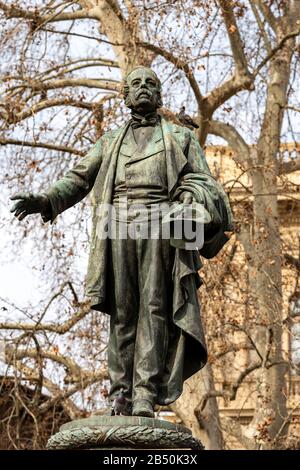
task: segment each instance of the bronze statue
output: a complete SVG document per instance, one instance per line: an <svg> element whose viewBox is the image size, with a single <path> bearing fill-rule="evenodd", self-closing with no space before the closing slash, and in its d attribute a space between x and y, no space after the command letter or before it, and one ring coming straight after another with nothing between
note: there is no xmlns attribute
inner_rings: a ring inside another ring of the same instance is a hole
<svg viewBox="0 0 300 470"><path fill-rule="evenodd" d="M228 239L224 232L232 230L231 214L227 198L221 187L212 177L203 153L192 130L166 121L156 112L162 104L160 80L152 70L142 66L134 69L127 75L124 88L125 103L131 110L131 119L121 128L105 133L86 156L71 170L43 194L18 193L10 199L17 200L12 210L20 220L32 213L41 213L44 222L53 222L57 215L80 201L93 189L96 213L91 242L86 293L90 300L92 309L110 314L110 332L108 348L108 366L111 383L110 398L112 404L121 391L127 402L126 413L136 416L153 417L155 404L166 405L177 399L182 392L183 381L203 367L208 359L200 316L197 292L201 282L198 272L201 266L200 255L210 258L216 255ZM211 217L204 229L205 240L201 249L188 250L172 246L170 240L161 236L162 219L159 207L175 202L202 204ZM150 216L157 221L158 233L154 236L107 236L107 207L112 207L112 217L117 234L122 223L129 230L138 214L148 227ZM124 223L124 208L129 215Z"/></svg>

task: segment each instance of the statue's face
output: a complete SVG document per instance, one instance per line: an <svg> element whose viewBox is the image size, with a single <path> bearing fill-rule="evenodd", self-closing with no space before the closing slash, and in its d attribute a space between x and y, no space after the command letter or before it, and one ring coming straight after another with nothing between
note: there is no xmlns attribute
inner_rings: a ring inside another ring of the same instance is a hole
<svg viewBox="0 0 300 470"><path fill-rule="evenodd" d="M158 99L159 85L156 78L154 74L150 71L146 69L137 69L130 74L127 81L129 87L129 91L128 96L130 100L131 105L130 107L139 112L151 112L155 110L158 106Z"/></svg>

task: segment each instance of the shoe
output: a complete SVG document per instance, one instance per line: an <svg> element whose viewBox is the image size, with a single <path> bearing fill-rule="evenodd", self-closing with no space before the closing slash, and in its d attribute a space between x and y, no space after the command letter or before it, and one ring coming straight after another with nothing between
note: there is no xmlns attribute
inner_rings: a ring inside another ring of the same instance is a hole
<svg viewBox="0 0 300 470"><path fill-rule="evenodd" d="M140 399L135 401L134 401L133 405L132 416L138 416L154 418L155 416L153 409L153 406L151 402L145 399Z"/></svg>

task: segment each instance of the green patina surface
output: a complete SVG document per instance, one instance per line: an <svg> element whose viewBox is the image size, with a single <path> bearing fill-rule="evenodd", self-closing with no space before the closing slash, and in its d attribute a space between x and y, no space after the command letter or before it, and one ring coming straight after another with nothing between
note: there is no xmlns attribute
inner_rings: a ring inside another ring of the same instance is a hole
<svg viewBox="0 0 300 470"><path fill-rule="evenodd" d="M216 255L228 239L224 232L232 230L231 212L225 193L211 175L205 157L193 132L186 128L168 122L156 113L161 102L160 84L154 73L147 68L139 68L128 76L125 91L125 102L132 110L132 117L123 127L103 135L87 155L72 169L46 192L40 209L44 222L53 221L58 215L87 196L91 190L94 213L86 288L86 293L93 309L110 314L111 321L108 354L108 364L111 383L110 399L114 398L122 387L129 405L133 399L135 415L144 412L137 407L140 400L148 400L150 409L157 403L163 405L173 402L182 392L183 382L206 364L207 356L198 300L197 290L201 283L198 272L201 266L200 255L210 258ZM190 251L172 247L169 240L159 239L110 239L104 236L106 204L113 204L118 211L119 198L126 195L128 207L135 203L141 203L150 208L154 203L178 201L183 200L189 194L195 201L204 205L212 220L205 229L205 242L200 251L194 250ZM30 207L30 199L23 198Z"/></svg>

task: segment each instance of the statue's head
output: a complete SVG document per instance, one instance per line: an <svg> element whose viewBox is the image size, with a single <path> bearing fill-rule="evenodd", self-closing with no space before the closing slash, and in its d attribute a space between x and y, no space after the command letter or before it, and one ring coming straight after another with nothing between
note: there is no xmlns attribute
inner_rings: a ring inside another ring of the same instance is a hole
<svg viewBox="0 0 300 470"><path fill-rule="evenodd" d="M138 66L129 72L126 77L124 83L124 97L126 106L142 114L153 112L158 108L162 106L161 91L161 83L154 71L148 67Z"/></svg>

